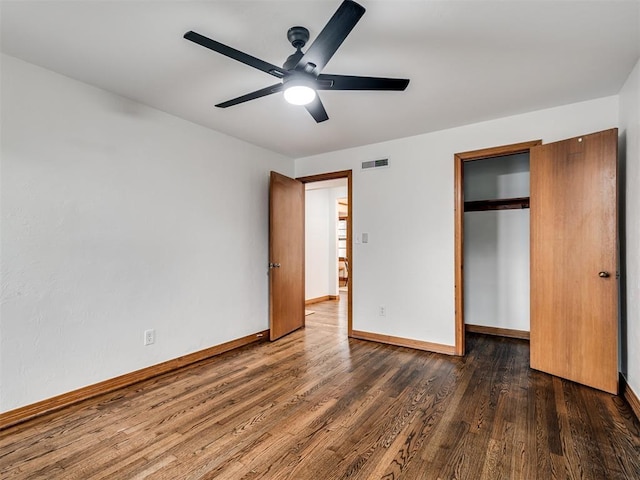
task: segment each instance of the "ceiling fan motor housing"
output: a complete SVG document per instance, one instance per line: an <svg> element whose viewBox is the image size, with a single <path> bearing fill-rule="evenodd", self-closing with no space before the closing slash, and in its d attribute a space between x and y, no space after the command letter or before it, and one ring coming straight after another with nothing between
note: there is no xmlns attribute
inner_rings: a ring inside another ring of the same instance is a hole
<svg viewBox="0 0 640 480"><path fill-rule="evenodd" d="M294 48L296 48L296 52L289 56L283 65L284 70L292 70L298 63L304 54L301 50L309 39L309 31L305 27L295 26L289 29L286 36Z"/></svg>
<svg viewBox="0 0 640 480"><path fill-rule="evenodd" d="M309 32L307 28L300 26L294 26L289 29L287 33L287 37L289 41L295 49L300 50L308 42L309 38Z"/></svg>

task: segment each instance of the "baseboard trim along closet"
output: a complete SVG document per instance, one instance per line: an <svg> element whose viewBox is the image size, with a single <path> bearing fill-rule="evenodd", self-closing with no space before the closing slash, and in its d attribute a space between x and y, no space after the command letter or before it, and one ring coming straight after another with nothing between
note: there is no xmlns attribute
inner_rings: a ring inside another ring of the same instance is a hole
<svg viewBox="0 0 640 480"><path fill-rule="evenodd" d="M638 420L640 420L640 399L628 384L625 377L621 373L619 383L622 396L626 399L635 415Z"/></svg>
<svg viewBox="0 0 640 480"><path fill-rule="evenodd" d="M425 351L450 355L455 355L455 346L446 345L393 336L368 332L354 330L349 337L357 339L370 341L415 349Z"/></svg>
<svg viewBox="0 0 640 480"><path fill-rule="evenodd" d="M170 360L91 385L0 414L0 430L36 417L91 398L106 393L149 379L226 352L260 341L266 341L269 337L269 330L255 333Z"/></svg>
<svg viewBox="0 0 640 480"><path fill-rule="evenodd" d="M330 300L338 300L340 296L332 295L327 295L319 297L318 297L305 300L305 305L308 305L322 302Z"/></svg>
<svg viewBox="0 0 640 480"><path fill-rule="evenodd" d="M492 327L486 326L465 324L465 328L467 332L484 334L498 336L520 339L529 340L530 338L530 332L521 330L502 328Z"/></svg>

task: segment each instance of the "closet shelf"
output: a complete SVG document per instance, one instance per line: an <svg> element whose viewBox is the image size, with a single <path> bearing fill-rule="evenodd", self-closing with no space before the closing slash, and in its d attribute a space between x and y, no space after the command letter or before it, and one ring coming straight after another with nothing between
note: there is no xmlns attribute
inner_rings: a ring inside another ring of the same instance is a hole
<svg viewBox="0 0 640 480"><path fill-rule="evenodd" d="M497 199L464 202L464 212L483 211L496 210L519 209L529 208L530 204L530 197L517 197L519 198Z"/></svg>

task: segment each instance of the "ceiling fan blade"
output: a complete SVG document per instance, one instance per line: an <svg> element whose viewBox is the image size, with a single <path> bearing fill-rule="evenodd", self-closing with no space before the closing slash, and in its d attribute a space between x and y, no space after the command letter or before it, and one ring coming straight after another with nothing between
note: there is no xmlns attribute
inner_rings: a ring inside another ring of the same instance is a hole
<svg viewBox="0 0 640 480"><path fill-rule="evenodd" d="M283 83L278 83L268 87L252 92L216 105L214 106L221 108L225 108L243 103L252 100L266 96L271 94L276 93L281 91L283 87Z"/></svg>
<svg viewBox="0 0 640 480"><path fill-rule="evenodd" d="M304 106L307 110L315 120L318 123L328 120L329 118L325 109L318 95L316 95L315 99L310 103Z"/></svg>
<svg viewBox="0 0 640 480"><path fill-rule="evenodd" d="M318 76L317 87L318 90L375 90L402 91L406 89L409 83L409 79L356 76L337 75L327 74L321 74Z"/></svg>
<svg viewBox="0 0 640 480"><path fill-rule="evenodd" d="M317 75L325 66L365 12L365 8L351 0L345 0L334 14L297 64L294 70L303 71Z"/></svg>
<svg viewBox="0 0 640 480"><path fill-rule="evenodd" d="M279 78L283 78L288 75L287 71L277 66L264 61L233 48L216 41L192 31L190 31L184 34L184 38L233 59L252 67Z"/></svg>

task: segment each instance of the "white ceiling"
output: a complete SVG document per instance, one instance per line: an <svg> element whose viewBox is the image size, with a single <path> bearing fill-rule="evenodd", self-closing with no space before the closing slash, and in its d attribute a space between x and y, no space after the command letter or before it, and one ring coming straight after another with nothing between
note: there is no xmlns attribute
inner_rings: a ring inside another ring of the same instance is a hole
<svg viewBox="0 0 640 480"><path fill-rule="evenodd" d="M542 0L529 1L387 0L360 0L368 10L327 66L323 73L401 77L412 80L405 92L320 92L330 120L317 125L303 107L290 106L279 93L226 109L214 108L215 104L277 82L273 77L181 38L190 29L279 66L293 50L286 38L287 29L297 24L309 28L312 41L338 7L342 0L177 1L61 1L1 0L1 47L3 52L243 140L292 157L299 157L428 132L553 106L617 94L640 55L640 1Z"/></svg>

